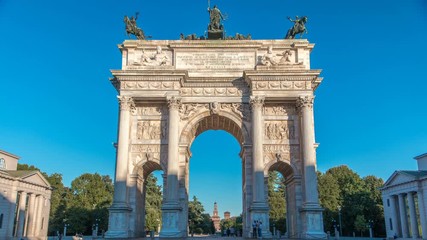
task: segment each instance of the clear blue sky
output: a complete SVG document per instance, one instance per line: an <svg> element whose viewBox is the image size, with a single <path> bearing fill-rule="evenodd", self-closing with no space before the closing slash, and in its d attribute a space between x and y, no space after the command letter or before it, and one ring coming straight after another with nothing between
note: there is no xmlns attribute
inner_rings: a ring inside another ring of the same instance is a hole
<svg viewBox="0 0 427 240"><path fill-rule="evenodd" d="M207 0L161 1L128 0L124 1L105 0L101 1L0 0L0 90L0 149L22 156L20 162L35 165L48 173L61 172L67 185L76 177L87 172L114 175L115 152L111 142L116 142L117 126L117 93L109 82L110 69L119 69L121 58L117 45L126 39L122 20L124 15L133 15L137 10L141 13L137 23L154 39L178 39L180 33L202 35L208 23ZM412 158L427 151L426 97L427 79L425 72L427 65L427 2L423 0L334 0L263 0L212 0L228 17L225 26L228 34L251 33L254 39L281 39L291 25L286 16L307 15L308 40L316 44L311 56L312 69L322 69L323 82L316 92L315 111L316 139L320 144L317 155L318 169L324 171L331 167L346 164L362 176L371 175L386 178L396 169L416 170L416 162ZM235 214L241 211L241 168L237 141L224 132L208 131L195 140L192 149L194 157L191 161L191 192L201 199L207 210L211 213L214 201L218 201L221 212L228 210ZM219 143L222 151L215 152L208 147ZM199 187L209 181L210 187Z"/></svg>

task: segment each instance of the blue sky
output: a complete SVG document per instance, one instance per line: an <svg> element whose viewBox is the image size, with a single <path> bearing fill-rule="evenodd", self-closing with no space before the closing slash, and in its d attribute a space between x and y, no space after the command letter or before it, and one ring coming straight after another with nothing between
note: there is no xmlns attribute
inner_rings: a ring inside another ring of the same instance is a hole
<svg viewBox="0 0 427 240"><path fill-rule="evenodd" d="M109 82L110 69L119 69L121 58L117 45L127 38L124 32L123 16L141 12L137 23L154 39L178 39L180 33L202 35L208 23L207 0L160 1L127 0L123 1L64 1L0 0L0 90L0 149L19 155L22 163L32 164L49 173L59 172L63 174L65 184L69 184L74 178L86 172L114 175L115 152L111 142L116 142L118 110L115 90ZM316 92L315 109L316 141L320 143L317 154L318 170L325 171L330 167L345 164L363 176L370 175L386 178L396 169L416 170L414 156L427 152L426 96L427 78L424 71L427 66L427 2L423 0L342 0L266 0L262 1L212 0L228 17L224 27L229 35L250 33L254 39L282 39L291 25L286 16L307 15L308 40L316 45L311 55L312 69L322 69L323 82ZM193 143L190 179L191 194L197 195L211 213L214 200L219 202L220 212L228 210L235 214L241 210L241 165L238 156L239 144L226 132L210 131L199 136ZM219 142L222 151L214 152L208 147ZM212 187L206 188L205 181L209 180Z"/></svg>

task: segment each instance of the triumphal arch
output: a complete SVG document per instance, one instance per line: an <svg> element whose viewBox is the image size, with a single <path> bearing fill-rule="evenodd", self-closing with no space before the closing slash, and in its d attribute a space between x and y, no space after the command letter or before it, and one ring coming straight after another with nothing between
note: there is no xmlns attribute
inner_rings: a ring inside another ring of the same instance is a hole
<svg viewBox="0 0 427 240"><path fill-rule="evenodd" d="M265 40L127 40L118 46L122 54L122 70L113 70L111 81L119 94L120 111L114 201L110 210L109 229L106 236L110 238L126 238L144 236L145 196L144 178L154 170L164 170L164 193L160 238L183 238L187 237L190 148L193 141L200 133L210 129L222 129L233 135L241 145L242 173L243 233L246 238L252 234L251 222L262 221L263 238L271 236L269 225L269 209L267 197L267 179L269 170L277 170L286 178L287 234L289 238L315 238L324 237L322 213L318 198L316 168L316 145L314 135L313 104L314 92L321 82L320 70L310 69L310 54L314 45L303 39Z"/></svg>

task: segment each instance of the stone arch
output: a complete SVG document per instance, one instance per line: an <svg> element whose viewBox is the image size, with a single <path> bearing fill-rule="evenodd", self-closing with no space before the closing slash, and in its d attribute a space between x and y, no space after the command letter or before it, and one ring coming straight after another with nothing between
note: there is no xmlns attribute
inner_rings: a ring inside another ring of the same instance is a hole
<svg viewBox="0 0 427 240"><path fill-rule="evenodd" d="M143 160L145 161L141 161L136 164L133 169L133 174L135 174L139 176L142 176L144 180L145 180L148 175L152 172L158 170L165 171L166 168L165 163L158 160Z"/></svg>
<svg viewBox="0 0 427 240"><path fill-rule="evenodd" d="M160 170L165 172L166 166L164 166L164 163L159 160L153 159L155 160L142 160L135 164L131 175L128 184L129 192L128 190L129 200L130 198L129 204L132 209L133 214L130 214L129 218L130 224L130 231L136 236L143 236L145 229L145 224L146 206L145 206L147 178L153 171ZM157 179L163 182L163 187L165 184L164 179Z"/></svg>
<svg viewBox="0 0 427 240"><path fill-rule="evenodd" d="M182 130L180 136L180 144L190 146L196 137L200 134L207 130L224 130L234 136L237 140L241 146L245 143L249 143L251 138L250 139L250 134L244 122L241 117L234 113L226 111L221 110L214 114L209 111L205 111L198 114L189 120Z"/></svg>
<svg viewBox="0 0 427 240"><path fill-rule="evenodd" d="M288 160L271 160L265 165L264 172L264 176L268 178L268 172L271 171L276 171L282 174L286 179L294 177L300 175L297 166L292 163Z"/></svg>

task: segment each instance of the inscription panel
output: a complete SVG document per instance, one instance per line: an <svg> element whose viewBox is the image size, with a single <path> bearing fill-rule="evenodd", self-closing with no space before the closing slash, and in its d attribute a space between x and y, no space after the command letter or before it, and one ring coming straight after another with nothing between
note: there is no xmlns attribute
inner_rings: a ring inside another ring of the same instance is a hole
<svg viewBox="0 0 427 240"><path fill-rule="evenodd" d="M232 69L252 69L255 67L256 59L255 52L195 52L191 53L187 52L176 52L176 69L186 69L191 70L195 69L200 70L209 70Z"/></svg>

